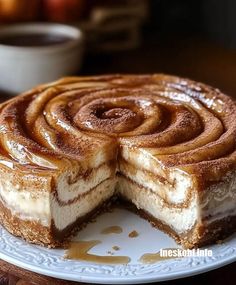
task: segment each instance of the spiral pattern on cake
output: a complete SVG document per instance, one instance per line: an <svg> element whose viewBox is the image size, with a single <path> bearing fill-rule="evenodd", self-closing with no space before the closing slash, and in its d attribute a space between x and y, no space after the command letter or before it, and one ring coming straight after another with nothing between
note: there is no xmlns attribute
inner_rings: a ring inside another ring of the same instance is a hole
<svg viewBox="0 0 236 285"><path fill-rule="evenodd" d="M165 166L170 167L180 166L186 170L190 168L203 172L209 172L212 179L235 166L236 156L235 148L236 132L236 108L234 102L228 97L217 90L203 84L176 77L156 74L158 75L127 76L117 75L108 76L68 78L49 84L38 87L1 105L0 112L0 143L1 163L8 164L12 163L12 167L19 167L23 165L27 167L56 169L70 163L81 161L91 153L102 148L109 148L109 144L116 145L118 150L122 144L132 148L142 148L148 151Z"/></svg>

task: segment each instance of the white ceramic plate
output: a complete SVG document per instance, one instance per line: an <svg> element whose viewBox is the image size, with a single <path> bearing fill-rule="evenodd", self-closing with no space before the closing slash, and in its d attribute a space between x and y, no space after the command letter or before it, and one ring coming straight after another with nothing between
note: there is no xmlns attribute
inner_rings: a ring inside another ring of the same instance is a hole
<svg viewBox="0 0 236 285"><path fill-rule="evenodd" d="M106 255L108 251L112 251L112 247L116 245L120 247L120 251L113 251L115 255L125 255L131 257L131 262L127 265L105 265L79 261L67 260L62 259L65 253L64 250L58 250L49 249L29 244L18 238L16 238L0 227L0 258L8 262L28 270L53 277L69 280L82 282L110 284L132 284L154 282L180 278L197 274L217 268L236 261L236 235L232 236L221 244L217 244L209 247L213 252L213 257L189 257L164 260L154 264L143 264L139 262L139 258L144 254L157 252L161 248L173 248L178 247L174 241L165 234L151 227L149 223L128 211L117 208L114 212L104 214L98 217L96 222L88 225L76 238L80 240L100 240L103 242L92 249L90 253L101 255ZM123 231L121 234L113 234L105 235L101 234L101 230L109 226L115 225L122 227ZM129 238L128 234L135 229L140 235L136 238Z"/></svg>

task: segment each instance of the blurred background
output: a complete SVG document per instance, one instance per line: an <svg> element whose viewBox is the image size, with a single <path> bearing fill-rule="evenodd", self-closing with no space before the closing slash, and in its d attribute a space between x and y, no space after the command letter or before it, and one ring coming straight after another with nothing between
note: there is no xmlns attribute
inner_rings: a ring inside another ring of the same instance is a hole
<svg viewBox="0 0 236 285"><path fill-rule="evenodd" d="M91 75L109 73L150 73L159 72L178 75L201 81L217 87L229 95L236 96L236 0L230 0L119 0L115 1L101 0L0 0L0 30L6 26L23 22L31 26L32 22L61 23L79 28L84 34L85 44L84 42L83 65L73 73L77 75ZM0 77L5 72L0 65ZM1 37L0 37L0 63L1 59ZM0 85L3 94L7 93L3 89Z"/></svg>

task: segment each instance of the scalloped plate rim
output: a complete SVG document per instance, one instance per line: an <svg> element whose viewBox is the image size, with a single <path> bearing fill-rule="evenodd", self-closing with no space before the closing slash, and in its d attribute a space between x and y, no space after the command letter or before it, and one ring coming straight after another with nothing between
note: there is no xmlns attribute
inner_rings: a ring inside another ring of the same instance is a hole
<svg viewBox="0 0 236 285"><path fill-rule="evenodd" d="M2 252L0 249L0 259L22 268L36 273L55 278L71 281L95 283L112 284L134 284L145 283L158 282L182 278L199 274L212 270L216 269L236 261L236 234L231 241L227 243L227 240L222 247L222 245L217 245L218 249L225 247L229 249L234 251L232 255L228 256L224 256L214 260L213 258L209 263L203 264L196 264L193 268L185 270L184 269L171 272L157 272L151 275L147 273L146 275L140 276L135 275L133 276L122 276L116 275L116 276L107 274L106 276L94 276L84 275L74 272L70 273L60 272L58 268L56 272L51 269L47 269L40 267L40 264L33 264L29 261L23 261L18 257L14 256L14 253L8 252ZM14 241L22 243L23 241L19 238L17 238L8 233L4 228L0 226L0 230L5 234L10 236ZM118 268L135 267L134 263L133 265L121 266L123 265L116 266L108 265L109 267L114 268ZM194 263L194 260L198 261L199 258L192 257L194 258L186 258L182 260L192 260ZM29 246L36 250L40 250L40 247L30 244ZM168 260L161 262L162 266L164 264L168 264ZM174 259L175 263L183 261L179 259ZM143 268L149 268L148 265L143 265ZM43 248L41 252L45 252L48 250ZM149 267L157 267L161 263ZM95 264L85 263L91 266ZM1 244L1 236L0 238L0 246ZM229 244L233 242L233 246ZM96 266L100 266L96 264Z"/></svg>
<svg viewBox="0 0 236 285"><path fill-rule="evenodd" d="M217 262L209 264L208 266L201 265L200 268L196 267L183 273L177 272L169 273L165 274L161 274L158 276L153 276L149 278L145 276L143 277L138 277L122 278L122 277L110 279L107 280L103 278L97 278L86 276L84 279L83 277L77 278L67 274L58 272L54 274L51 270L40 269L39 267L18 261L15 259L4 255L0 253L0 259L10 263L23 269L46 276L63 280L88 283L101 284L101 282L104 284L135 284L148 283L159 282L178 279L192 276L208 272L230 264L236 261L236 255L230 258L225 258L225 260L218 260Z"/></svg>

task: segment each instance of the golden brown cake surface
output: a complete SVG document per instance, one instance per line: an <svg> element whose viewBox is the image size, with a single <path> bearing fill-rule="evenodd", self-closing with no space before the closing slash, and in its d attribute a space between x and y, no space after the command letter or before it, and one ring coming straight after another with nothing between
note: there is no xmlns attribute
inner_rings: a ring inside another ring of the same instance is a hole
<svg viewBox="0 0 236 285"><path fill-rule="evenodd" d="M214 240L214 236L207 235L207 229L219 224L215 239L220 238L224 233L234 231L234 227L228 228L226 221L235 219L236 187L236 106L230 98L214 88L182 78L158 74L152 75L120 75L66 78L50 84L40 86L1 105L0 106L0 206L1 210L0 221L8 230L33 242L52 246L57 245L58 239L54 232L63 232L78 221L87 216L114 195L119 195L135 204L141 212L162 224L164 230L168 228L174 237L186 247L198 246ZM18 228L22 222L24 231L13 229L14 219ZM41 228L48 233L39 238L38 234ZM27 223L35 225L27 233ZM195 238L185 238L192 232Z"/></svg>

